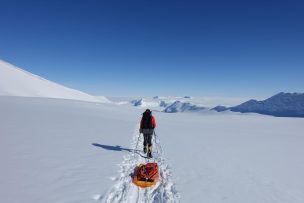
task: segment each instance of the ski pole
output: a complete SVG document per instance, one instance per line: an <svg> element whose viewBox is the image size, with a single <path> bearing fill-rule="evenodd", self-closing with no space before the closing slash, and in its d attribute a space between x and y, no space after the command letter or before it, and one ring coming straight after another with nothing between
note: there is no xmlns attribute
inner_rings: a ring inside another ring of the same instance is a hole
<svg viewBox="0 0 304 203"><path fill-rule="evenodd" d="M155 148L158 155L159 155L159 153L158 144L156 140L156 136L155 129L153 132L154 136Z"/></svg>
<svg viewBox="0 0 304 203"><path fill-rule="evenodd" d="M156 144L156 140L158 137L158 143L157 143L159 147L160 151L160 154L164 153L163 152L162 145L161 147L159 136L157 136L157 135L154 130L155 142Z"/></svg>
<svg viewBox="0 0 304 203"><path fill-rule="evenodd" d="M139 143L140 135L141 133L139 131L139 135L137 141L136 146L134 150L134 154L137 149L138 143Z"/></svg>
<svg viewBox="0 0 304 203"><path fill-rule="evenodd" d="M155 132L155 129L154 132L155 142L156 144L156 140L158 137ZM159 142L161 140L158 140L158 144Z"/></svg>

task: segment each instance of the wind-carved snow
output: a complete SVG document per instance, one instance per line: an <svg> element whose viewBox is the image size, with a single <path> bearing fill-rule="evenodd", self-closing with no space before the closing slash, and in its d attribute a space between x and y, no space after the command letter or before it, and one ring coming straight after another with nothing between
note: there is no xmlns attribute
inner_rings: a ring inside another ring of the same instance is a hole
<svg viewBox="0 0 304 203"><path fill-rule="evenodd" d="M171 170L164 157L159 138L155 134L153 138L155 144L153 146L154 151L153 154L153 158L149 160L143 157L141 149L142 149L142 136L138 137L138 134L134 133L133 140L132 138L131 148L135 150L129 154L125 156L119 170L120 176L114 179L118 180L111 189L107 192L102 200L103 203L132 203L136 202L141 203L158 203L175 202L179 202L180 198L178 193L172 180L172 175ZM154 186L150 188L143 189L138 187L132 183L131 175L132 175L136 166L143 163L147 163L148 162L157 162L159 166L159 170L160 176L158 183Z"/></svg>
<svg viewBox="0 0 304 203"><path fill-rule="evenodd" d="M0 60L0 95L7 96L37 97L46 98L56 98L76 100L84 101L95 102L109 103L110 101L106 98L102 96L98 97L98 98L80 91L70 88L64 86L45 79L39 76L26 71L4 61Z"/></svg>

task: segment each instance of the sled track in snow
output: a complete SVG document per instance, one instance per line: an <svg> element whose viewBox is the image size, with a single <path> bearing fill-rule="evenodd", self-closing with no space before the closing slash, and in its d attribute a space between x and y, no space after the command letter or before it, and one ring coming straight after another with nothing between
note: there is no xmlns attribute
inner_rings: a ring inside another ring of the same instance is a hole
<svg viewBox="0 0 304 203"><path fill-rule="evenodd" d="M140 139L138 144L137 149L135 149L138 138L138 134L134 132L133 140L132 138L131 148L136 150L125 156L119 170L120 175L116 179L117 181L112 187L105 195L100 202L107 203L160 203L175 202L179 202L179 194L175 188L175 186L171 179L172 179L170 168L166 162L163 156L162 149L158 138L154 136L153 157L150 162L157 162L159 166L159 170L160 176L158 183L154 187L143 189L136 186L132 183L131 175L134 171L134 168L138 165L142 163L146 163L147 161L144 157L143 158L138 150L143 148L142 145L142 139Z"/></svg>

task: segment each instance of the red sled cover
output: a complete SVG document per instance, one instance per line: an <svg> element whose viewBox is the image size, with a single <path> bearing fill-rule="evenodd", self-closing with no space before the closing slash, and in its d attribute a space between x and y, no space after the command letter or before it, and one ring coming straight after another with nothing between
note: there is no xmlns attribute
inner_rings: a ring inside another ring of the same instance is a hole
<svg viewBox="0 0 304 203"><path fill-rule="evenodd" d="M148 163L146 164L141 164L135 168L134 173L132 178L132 182L139 187L144 188L153 186L158 182L159 176L158 164L156 163Z"/></svg>

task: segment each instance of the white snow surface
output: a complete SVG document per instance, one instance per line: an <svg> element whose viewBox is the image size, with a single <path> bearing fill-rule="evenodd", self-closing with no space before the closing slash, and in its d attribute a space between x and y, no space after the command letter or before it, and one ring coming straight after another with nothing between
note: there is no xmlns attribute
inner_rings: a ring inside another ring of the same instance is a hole
<svg viewBox="0 0 304 203"><path fill-rule="evenodd" d="M166 202L267 203L304 203L304 133L304 118L282 118L252 114L231 113L197 114L192 113L174 114L153 112L157 122L156 132L158 139L153 148L154 160L160 164L160 182L152 189L139 189L132 184L130 175L137 164L147 161L139 155L142 148L142 140L138 143L137 153L133 153L138 137L138 123L143 109L125 105L106 104L57 99L13 97L0 96L0 158L1 162L0 173L0 202L24 203L131 202Z"/></svg>
<svg viewBox="0 0 304 203"><path fill-rule="evenodd" d="M39 76L33 74L15 66L4 61L0 59L0 95L9 96L37 97L56 98L68 99L84 101L108 103L110 101L104 97L100 96L98 98L74 89L69 88L47 80Z"/></svg>

